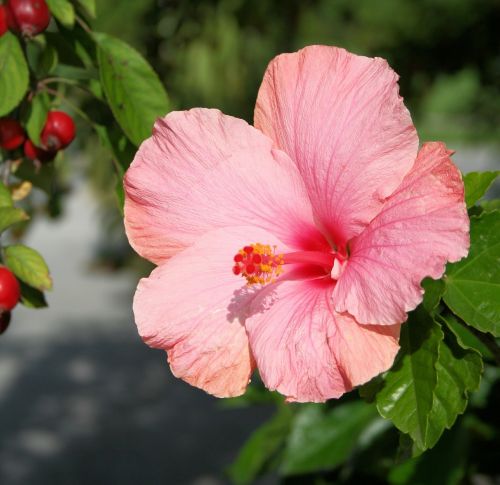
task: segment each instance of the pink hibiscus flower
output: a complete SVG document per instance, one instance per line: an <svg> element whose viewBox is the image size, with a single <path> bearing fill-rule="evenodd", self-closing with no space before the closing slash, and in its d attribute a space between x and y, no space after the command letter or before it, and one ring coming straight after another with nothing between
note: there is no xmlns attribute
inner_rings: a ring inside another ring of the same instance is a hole
<svg viewBox="0 0 500 485"><path fill-rule="evenodd" d="M259 92L255 112L255 128L243 121L209 109L173 112L156 123L153 135L141 146L125 177L125 227L131 244L139 254L158 265L149 278L140 280L134 300L134 312L140 335L150 346L166 350L173 374L219 397L242 395L256 366L266 386L283 394L291 401L322 401L339 396L391 367L397 352L400 325L422 300L421 280L425 277L441 278L447 261L457 261L467 254L469 226L460 171L450 161L451 153L442 142L426 143L418 152L418 139L411 118L398 93L397 76L383 59L362 57L334 47L312 46L292 54L280 55L270 63Z"/></svg>

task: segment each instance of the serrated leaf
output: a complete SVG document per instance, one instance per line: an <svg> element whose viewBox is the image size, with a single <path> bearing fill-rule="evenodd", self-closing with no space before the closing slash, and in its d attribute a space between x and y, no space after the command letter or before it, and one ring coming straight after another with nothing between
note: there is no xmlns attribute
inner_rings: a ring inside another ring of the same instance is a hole
<svg viewBox="0 0 500 485"><path fill-rule="evenodd" d="M302 407L300 411L295 418L285 451L281 468L281 473L285 475L300 474L323 470L330 470L341 464L352 452L361 434L373 420L378 419L375 407L359 401L339 405L326 413L324 406L313 404Z"/></svg>
<svg viewBox="0 0 500 485"><path fill-rule="evenodd" d="M431 448L436 444L444 430L452 427L456 420L457 416L463 413L467 405L469 393L479 387L483 366L480 354L474 350L464 348L460 346L455 335L449 329L445 334L444 340L440 342L439 355L436 365L437 383L434 393L433 405L429 417L429 423L427 435L427 447Z"/></svg>
<svg viewBox="0 0 500 485"><path fill-rule="evenodd" d="M289 406L280 408L277 414L269 421L256 430L240 451L238 456L227 472L235 485L245 485L254 483L255 479L265 471L267 466L283 448L287 436L290 428L292 417L292 412Z"/></svg>
<svg viewBox="0 0 500 485"><path fill-rule="evenodd" d="M456 335L458 342L462 347L476 350L485 357L489 358L493 358L493 355L483 342L476 337L471 331L473 327L461 324L454 315L450 312L445 314L439 315L439 321L443 321L451 330Z"/></svg>
<svg viewBox="0 0 500 485"><path fill-rule="evenodd" d="M44 293L20 281L21 291L21 303L28 308L44 308L48 306L45 297Z"/></svg>
<svg viewBox="0 0 500 485"><path fill-rule="evenodd" d="M465 199L467 208L471 207L480 199L484 196L490 186L500 173L500 171L491 171L487 172L470 172L463 177L465 189Z"/></svg>
<svg viewBox="0 0 500 485"><path fill-rule="evenodd" d="M30 110L26 125L26 129L29 137L36 146L40 146L40 135L47 118L47 114L50 108L50 102L46 93L41 92L34 96L30 105Z"/></svg>
<svg viewBox="0 0 500 485"><path fill-rule="evenodd" d="M73 5L67 0L46 0L50 10L53 15L65 26L70 28L74 26L75 20L75 13Z"/></svg>
<svg viewBox="0 0 500 485"><path fill-rule="evenodd" d="M12 207L13 205L12 197L10 192L3 182L0 181L0 207Z"/></svg>
<svg viewBox="0 0 500 485"><path fill-rule="evenodd" d="M385 384L376 396L376 404L380 414L385 418L390 419L398 429L405 433L409 434L419 448L424 449L428 448L427 436L429 429L429 417L433 404L433 393L437 383L437 375L435 366L438 359L440 343L444 336L440 327L423 308L420 307L409 315L409 319L402 327L400 340L401 350L393 367L385 376Z"/></svg>
<svg viewBox="0 0 500 485"><path fill-rule="evenodd" d="M52 281L49 274L49 270L43 258L38 252L33 249L23 245L12 245L4 248L4 262L19 279L29 285L41 291L51 289L52 285Z"/></svg>
<svg viewBox="0 0 500 485"><path fill-rule="evenodd" d="M102 86L115 118L129 139L137 146L145 139L151 135L154 122L157 118L167 115L169 107L167 95L157 75L145 59L134 49L120 40L105 34L94 34L98 47L98 61Z"/></svg>
<svg viewBox="0 0 500 485"><path fill-rule="evenodd" d="M2 232L14 224L25 221L29 219L28 215L21 209L13 207L0 207L0 233Z"/></svg>
<svg viewBox="0 0 500 485"><path fill-rule="evenodd" d="M452 311L468 324L483 332L489 332L496 336L500 336L500 211L493 211L471 219L471 243L469 255L466 259L448 266L447 275L445 279L446 289L443 298L445 302Z"/></svg>
<svg viewBox="0 0 500 485"><path fill-rule="evenodd" d="M28 88L29 80L29 75L27 63L18 40L12 33L7 32L0 37L0 116L7 114L19 104L23 98Z"/></svg>
<svg viewBox="0 0 500 485"><path fill-rule="evenodd" d="M84 9L85 13L91 17L91 18L95 18L96 16L96 4L95 0L77 0L79 5Z"/></svg>

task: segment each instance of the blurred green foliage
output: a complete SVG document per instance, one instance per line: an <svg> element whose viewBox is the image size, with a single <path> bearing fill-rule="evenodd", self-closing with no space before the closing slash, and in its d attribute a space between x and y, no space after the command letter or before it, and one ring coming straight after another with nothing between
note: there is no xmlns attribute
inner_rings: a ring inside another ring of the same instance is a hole
<svg viewBox="0 0 500 485"><path fill-rule="evenodd" d="M217 107L228 113L251 121L256 94L265 68L270 59L281 52L292 51L313 43L336 45L360 54L384 57L400 75L401 92L412 112L423 139L435 139L475 141L494 140L499 136L500 116L500 51L498 47L498 26L500 22L500 2L493 0L321 0L276 2L271 0L250 1L246 0L128 0L124 2L100 0L95 29L112 33L130 42L148 58L164 82L176 108L183 109L194 106Z"/></svg>

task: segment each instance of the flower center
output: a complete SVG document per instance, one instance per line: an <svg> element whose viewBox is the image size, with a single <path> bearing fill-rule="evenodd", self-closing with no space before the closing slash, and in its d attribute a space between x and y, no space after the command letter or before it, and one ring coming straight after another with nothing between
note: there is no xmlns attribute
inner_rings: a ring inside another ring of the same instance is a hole
<svg viewBox="0 0 500 485"><path fill-rule="evenodd" d="M232 269L234 274L243 276L247 281L248 285L259 284L263 285L274 282L282 273L284 264L299 264L316 266L324 269L326 274L330 273L331 277L336 280L340 274L343 260L339 258L337 254L318 251L301 251L284 254L277 254L275 246L266 245L259 243L255 243L244 247L237 252L233 259L234 265Z"/></svg>

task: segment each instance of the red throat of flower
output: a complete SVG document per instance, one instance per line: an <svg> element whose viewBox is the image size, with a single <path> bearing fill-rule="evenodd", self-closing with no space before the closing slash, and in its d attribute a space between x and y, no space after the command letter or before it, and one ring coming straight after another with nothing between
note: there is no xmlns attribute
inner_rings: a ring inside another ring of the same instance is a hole
<svg viewBox="0 0 500 485"><path fill-rule="evenodd" d="M283 266L287 264L296 264L309 265L321 268L334 279L338 279L341 271L344 259L337 254L318 251L302 251L284 254L276 254L276 247L259 243L255 243L244 247L237 252L233 259L234 265L232 269L234 274L243 276L247 281L248 285L260 284L263 285L274 282L283 272Z"/></svg>

